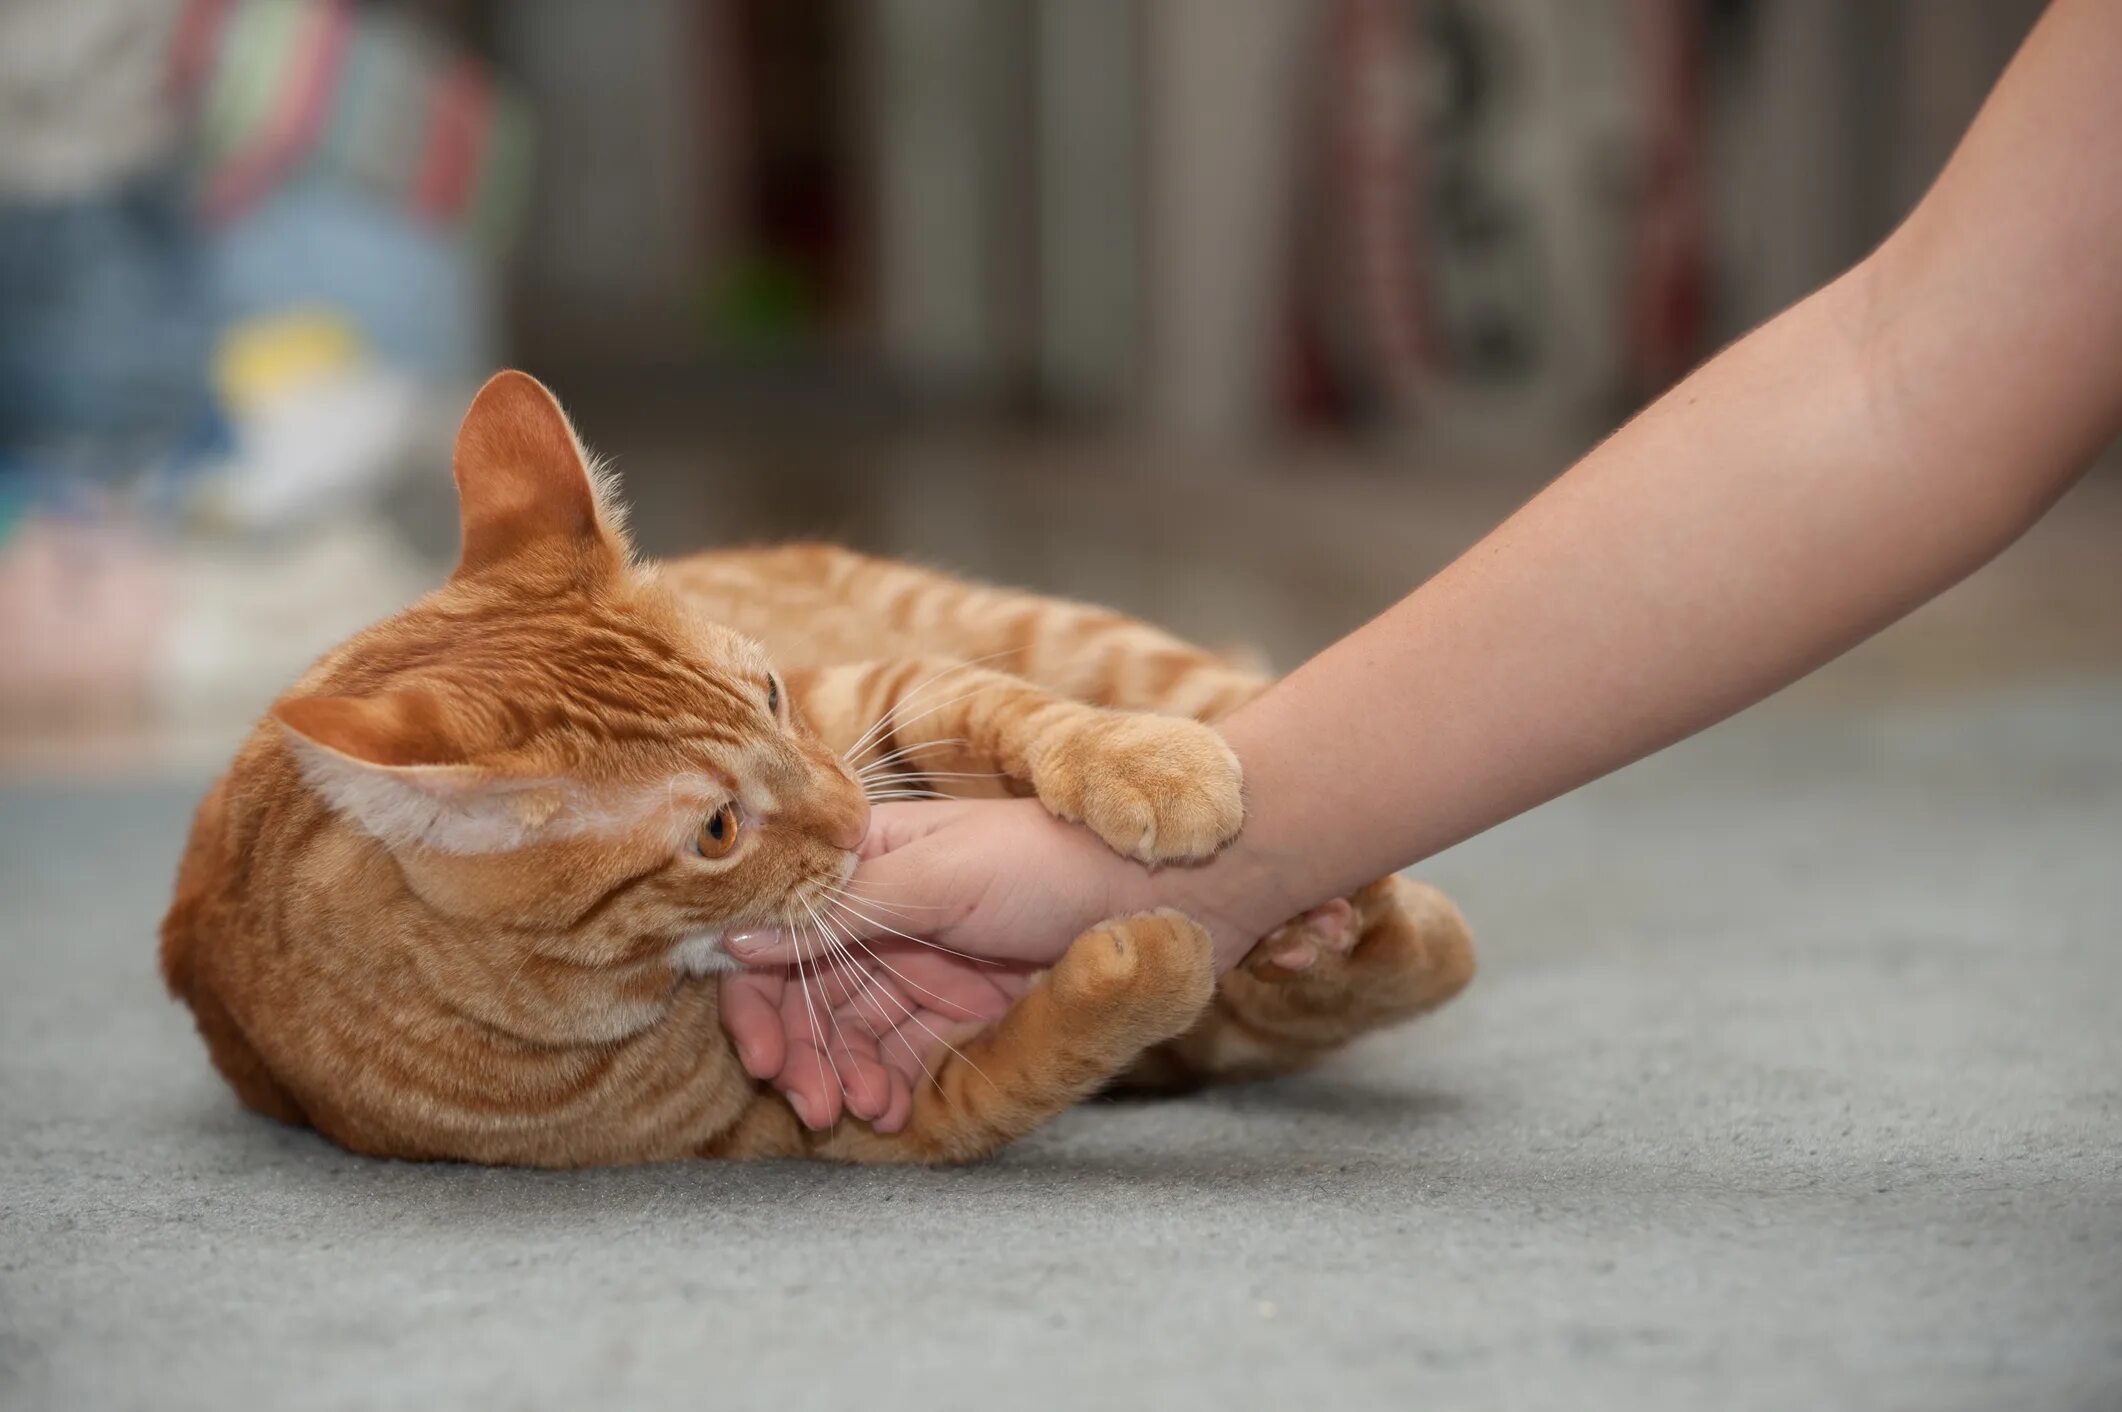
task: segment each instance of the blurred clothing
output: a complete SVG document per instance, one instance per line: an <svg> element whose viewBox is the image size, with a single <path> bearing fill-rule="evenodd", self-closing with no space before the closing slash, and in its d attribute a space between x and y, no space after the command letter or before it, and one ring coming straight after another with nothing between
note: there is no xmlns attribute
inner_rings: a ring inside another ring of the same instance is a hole
<svg viewBox="0 0 2122 1412"><path fill-rule="evenodd" d="M0 201L62 203L104 191L169 156L178 139L178 117L167 100L170 50L184 6L182 0L9 0L0 7Z"/></svg>
<svg viewBox="0 0 2122 1412"><path fill-rule="evenodd" d="M199 438L212 419L204 370L214 328L200 234L191 218L186 187L175 161L180 123L168 94L169 52L183 6L176 0L12 0L0 9L0 452L98 474L150 452Z"/></svg>
<svg viewBox="0 0 2122 1412"><path fill-rule="evenodd" d="M452 386L473 384L495 364L494 273L449 233L409 216L372 193L316 175L294 180L215 234L206 251L218 319L226 328L304 308L335 311L355 325L375 358L411 376Z"/></svg>
<svg viewBox="0 0 2122 1412"><path fill-rule="evenodd" d="M484 68L403 16L341 0L9 0L0 13L0 717L49 722L227 720L255 713L326 645L411 600L431 579L383 510L391 486L409 465L443 459L431 432L495 358L495 255L509 234L527 159L527 126L513 99Z"/></svg>
<svg viewBox="0 0 2122 1412"><path fill-rule="evenodd" d="M438 238L477 247L475 254L497 256L512 240L529 172L530 126L524 103L495 73L410 17L382 7L357 7L348 0L189 0L172 67L176 92L197 117L191 128L205 211L218 223L241 219L282 186L305 184L365 195L433 231Z"/></svg>
<svg viewBox="0 0 2122 1412"><path fill-rule="evenodd" d="M206 375L217 322L203 234L192 221L183 186L171 171L150 169L91 194L33 203L0 203L0 453L111 480L131 473L180 447L210 441L214 414Z"/></svg>

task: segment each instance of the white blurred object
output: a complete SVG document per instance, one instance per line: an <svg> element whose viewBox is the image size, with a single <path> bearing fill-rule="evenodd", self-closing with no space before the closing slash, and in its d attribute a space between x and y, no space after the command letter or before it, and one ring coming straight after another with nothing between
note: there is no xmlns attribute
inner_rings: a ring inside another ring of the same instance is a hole
<svg viewBox="0 0 2122 1412"><path fill-rule="evenodd" d="M378 504L389 485L426 447L429 404L412 375L376 357L357 325L330 308L295 308L239 322L223 332L215 358L214 381L228 418L233 442L230 456L198 477L188 490L188 508L197 520L218 531L275 533Z"/></svg>
<svg viewBox="0 0 2122 1412"><path fill-rule="evenodd" d="M189 543L177 550L167 573L172 600L166 629L149 666L148 699L157 716L174 724L202 724L254 717L327 650L355 632L407 606L436 583L437 577L380 518L361 516L318 525L300 536L278 544L246 546Z"/></svg>
<svg viewBox="0 0 2122 1412"><path fill-rule="evenodd" d="M177 119L166 95L170 47L183 8L182 0L8 0L0 6L0 194L34 201L83 197L146 165L172 147Z"/></svg>
<svg viewBox="0 0 2122 1412"><path fill-rule="evenodd" d="M421 428L421 394L411 378L376 364L341 368L256 400L232 418L238 454L199 487L197 508L215 523L251 530L273 529L303 520L321 520L348 506L371 503L406 463Z"/></svg>
<svg viewBox="0 0 2122 1412"><path fill-rule="evenodd" d="M0 548L0 720L72 729L137 726L240 729L321 655L345 637L409 604L439 578L382 519L357 515L272 542L204 540L169 547L114 518L28 520Z"/></svg>

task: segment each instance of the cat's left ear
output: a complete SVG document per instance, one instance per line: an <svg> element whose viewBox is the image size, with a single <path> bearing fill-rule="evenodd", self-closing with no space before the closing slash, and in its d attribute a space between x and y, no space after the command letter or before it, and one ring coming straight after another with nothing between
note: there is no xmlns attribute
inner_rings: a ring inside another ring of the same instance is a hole
<svg viewBox="0 0 2122 1412"><path fill-rule="evenodd" d="M627 549L615 518L600 496L582 447L558 402L542 384L525 373L509 370L492 376L475 397L459 430L452 463L461 507L462 551L457 574L472 575L504 565L565 574L601 573L619 565Z"/></svg>
<svg viewBox="0 0 2122 1412"><path fill-rule="evenodd" d="M452 853L500 853L526 843L557 809L557 782L514 779L477 762L479 748L465 736L466 726L443 702L419 690L403 690L368 696L295 697L277 703L270 714L283 729L308 781L334 809L371 835L391 845L417 844Z"/></svg>

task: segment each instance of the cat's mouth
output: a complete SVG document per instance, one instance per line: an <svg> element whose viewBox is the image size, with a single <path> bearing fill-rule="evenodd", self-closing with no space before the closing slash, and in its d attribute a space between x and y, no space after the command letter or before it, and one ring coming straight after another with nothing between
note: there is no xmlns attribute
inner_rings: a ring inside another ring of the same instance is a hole
<svg viewBox="0 0 2122 1412"><path fill-rule="evenodd" d="M680 937L670 952L673 969L694 977L743 970L745 965L723 949L724 938L733 934L777 931L785 934L805 956L834 948L838 932L853 919L839 915L850 906L844 891L860 860L851 850L835 873L803 882L790 890L777 913L755 922L737 922L695 930Z"/></svg>
<svg viewBox="0 0 2122 1412"><path fill-rule="evenodd" d="M779 926L806 956L836 949L842 933L850 930L858 911L847 889L860 860L854 850L848 850L837 869L792 888L784 901Z"/></svg>

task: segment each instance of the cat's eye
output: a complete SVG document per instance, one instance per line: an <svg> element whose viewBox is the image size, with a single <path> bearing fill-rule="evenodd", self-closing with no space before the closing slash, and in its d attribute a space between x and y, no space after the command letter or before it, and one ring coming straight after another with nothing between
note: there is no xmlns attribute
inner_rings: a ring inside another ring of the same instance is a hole
<svg viewBox="0 0 2122 1412"><path fill-rule="evenodd" d="M722 805L703 822L695 838L695 850L702 857L712 859L725 858L734 848L738 839L741 816L737 804L732 801Z"/></svg>
<svg viewBox="0 0 2122 1412"><path fill-rule="evenodd" d="M778 717L780 713L780 706L782 697L778 677L769 673L767 696L767 707L770 713Z"/></svg>

